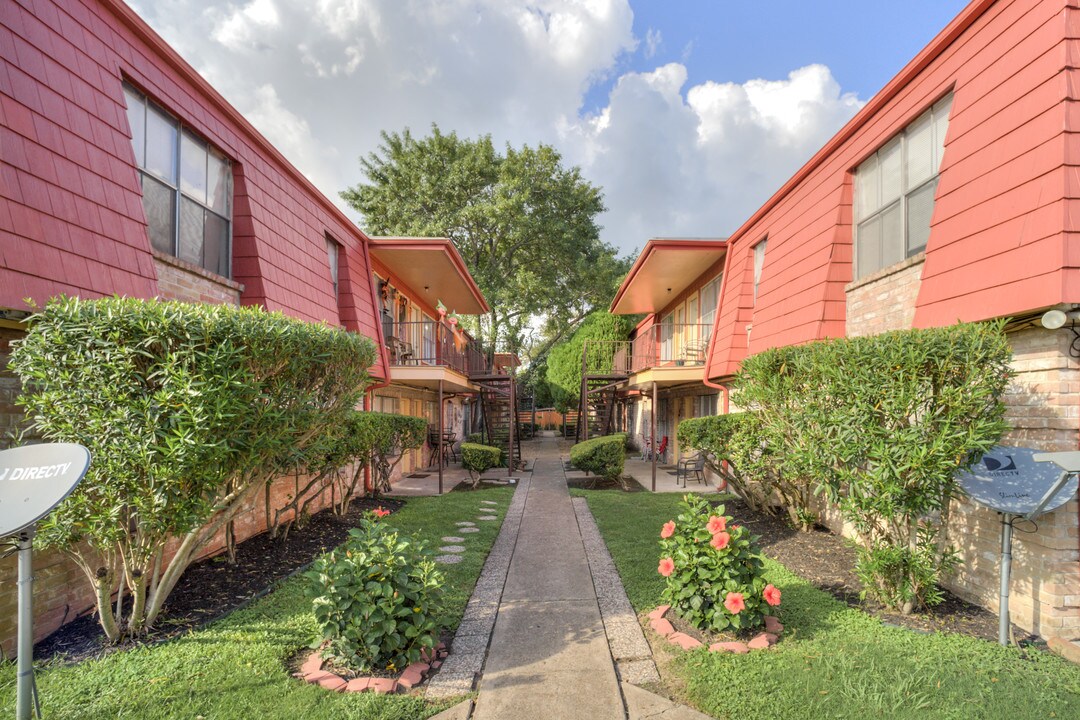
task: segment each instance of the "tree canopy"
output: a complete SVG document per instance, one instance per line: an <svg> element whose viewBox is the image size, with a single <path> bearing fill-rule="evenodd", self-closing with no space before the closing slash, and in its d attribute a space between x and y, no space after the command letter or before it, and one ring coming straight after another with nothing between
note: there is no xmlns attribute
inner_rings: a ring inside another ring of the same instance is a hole
<svg viewBox="0 0 1080 720"><path fill-rule="evenodd" d="M614 341L627 341L637 317L613 315L605 311L596 311L589 315L567 340L555 346L547 356L547 371L546 378L554 400L555 407L563 411L574 407L578 403L582 378L582 358L585 341L609 341L614 348ZM610 363L610 353L589 353L594 358L606 357ZM610 368L591 367L591 370L610 371Z"/></svg>
<svg viewBox="0 0 1080 720"><path fill-rule="evenodd" d="M564 167L559 152L545 144L497 151L489 135L473 140L442 132L433 124L430 136L417 139L408 131L383 133L381 146L360 161L367 180L341 193L342 198L363 215L364 230L375 235L443 236L453 241L490 305L493 312L467 324L490 350L522 352L527 329L538 315L544 318L546 335L558 337L597 307L607 305L628 265L617 257L616 249L600 240L597 216L605 210L601 190L584 179L577 167Z"/></svg>

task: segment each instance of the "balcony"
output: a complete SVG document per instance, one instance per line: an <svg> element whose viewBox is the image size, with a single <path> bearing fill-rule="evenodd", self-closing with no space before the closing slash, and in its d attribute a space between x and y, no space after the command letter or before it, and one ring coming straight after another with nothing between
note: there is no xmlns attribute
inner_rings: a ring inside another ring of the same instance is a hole
<svg viewBox="0 0 1080 720"><path fill-rule="evenodd" d="M490 373L490 367L486 356L475 341L460 333L454 333L446 323L429 320L421 321L384 324L384 335L393 371L400 368L447 368L466 378ZM416 372L397 372L403 378L424 375Z"/></svg>
<svg viewBox="0 0 1080 720"><path fill-rule="evenodd" d="M699 380L705 363L712 324L685 324L663 323L644 329L635 339L628 341L586 341L583 351L583 369L586 375L596 377L629 377L631 386L656 382L663 385Z"/></svg>

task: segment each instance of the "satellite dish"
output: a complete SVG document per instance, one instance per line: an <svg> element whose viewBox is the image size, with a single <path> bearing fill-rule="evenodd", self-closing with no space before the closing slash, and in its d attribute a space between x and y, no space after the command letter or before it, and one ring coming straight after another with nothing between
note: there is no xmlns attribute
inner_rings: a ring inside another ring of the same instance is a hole
<svg viewBox="0 0 1080 720"><path fill-rule="evenodd" d="M1009 643L1009 590L1011 574L1013 523L1020 518L1031 520L1040 515L1058 508L1077 496L1080 467L1080 452L1051 453L1020 447L996 446L986 453L969 472L960 473L957 478L958 484L975 502L998 512L1001 520L1001 573L999 599L999 643L1004 646Z"/></svg>
<svg viewBox="0 0 1080 720"><path fill-rule="evenodd" d="M71 493L86 473L90 462L90 452L82 445L66 443L33 444L0 452L0 537L12 535L33 525L47 514Z"/></svg>
<svg viewBox="0 0 1080 720"><path fill-rule="evenodd" d="M31 698L36 695L33 679L33 611L32 541L35 523L45 516L72 492L87 472L90 461L90 452L82 445L66 443L43 443L0 451L0 538L17 534L18 562L18 616L16 720L31 720Z"/></svg>
<svg viewBox="0 0 1080 720"><path fill-rule="evenodd" d="M1038 514L1050 512L1077 496L1078 482L1075 474L1060 483L1063 469L1053 460L1059 455L1022 447L997 446L985 454L969 472L961 473L957 478L960 486L975 502L998 512L1032 519Z"/></svg>

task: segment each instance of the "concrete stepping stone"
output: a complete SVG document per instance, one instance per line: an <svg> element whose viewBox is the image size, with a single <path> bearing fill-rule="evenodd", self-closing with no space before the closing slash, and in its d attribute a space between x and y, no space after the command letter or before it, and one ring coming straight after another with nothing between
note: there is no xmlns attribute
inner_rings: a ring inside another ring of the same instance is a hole
<svg viewBox="0 0 1080 720"><path fill-rule="evenodd" d="M481 531L476 527L463 527L459 532L466 533L475 533Z"/></svg>
<svg viewBox="0 0 1080 720"><path fill-rule="evenodd" d="M463 527L475 526L475 522L465 521L461 521L454 524L459 527Z"/></svg>
<svg viewBox="0 0 1080 720"><path fill-rule="evenodd" d="M481 504L487 505L496 506L499 504L497 502L488 500L482 500Z"/></svg>
<svg viewBox="0 0 1080 720"><path fill-rule="evenodd" d="M498 519L497 516L492 516L489 515L485 516L479 516L477 519L481 521L493 521Z"/></svg>
<svg viewBox="0 0 1080 720"><path fill-rule="evenodd" d="M465 547L461 545L446 545L438 548L440 552L449 553L461 553L465 552Z"/></svg>
<svg viewBox="0 0 1080 720"><path fill-rule="evenodd" d="M441 541L449 543L459 543L465 541L464 537L452 536L441 537Z"/></svg>
<svg viewBox="0 0 1080 720"><path fill-rule="evenodd" d="M435 557L435 562L442 564L453 564L460 563L462 559L462 555L441 555Z"/></svg>

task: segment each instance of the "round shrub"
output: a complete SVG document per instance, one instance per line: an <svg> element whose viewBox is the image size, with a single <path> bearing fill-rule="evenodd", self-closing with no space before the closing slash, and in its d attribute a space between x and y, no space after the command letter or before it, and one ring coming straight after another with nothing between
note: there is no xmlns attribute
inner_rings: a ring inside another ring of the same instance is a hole
<svg viewBox="0 0 1080 720"><path fill-rule="evenodd" d="M488 470L503 465L503 450L499 448L471 442L461 444L462 463L464 468L469 471L473 488L479 487L481 475Z"/></svg>
<svg viewBox="0 0 1080 720"><path fill-rule="evenodd" d="M780 591L765 581L763 562L748 529L732 524L723 505L713 506L700 496L686 495L681 503L683 510L676 519L666 523L661 531L661 556L658 571L667 578L663 598L679 616L699 629L713 631L754 629L764 625L764 619L780 601Z"/></svg>
<svg viewBox="0 0 1080 720"><path fill-rule="evenodd" d="M327 645L323 655L338 665L360 672L383 671L395 672L420 659L421 649L434 647L438 639L440 603L444 581L430 553L419 540L401 534L377 519L387 511L373 511L374 518L361 520L361 527L350 531L350 540L318 559L306 574L310 582L307 592L313 601L313 609Z"/></svg>

